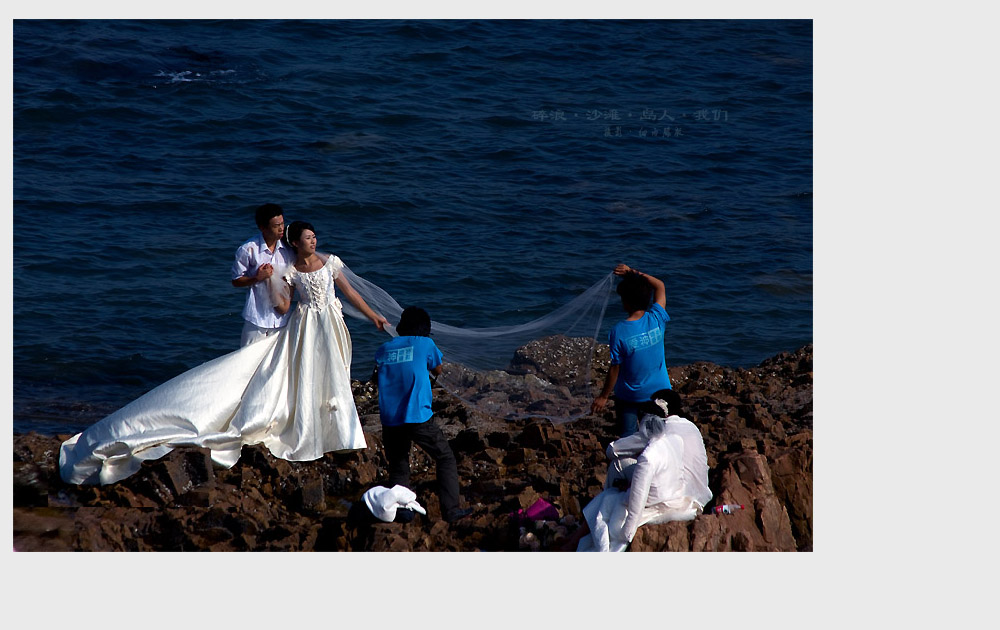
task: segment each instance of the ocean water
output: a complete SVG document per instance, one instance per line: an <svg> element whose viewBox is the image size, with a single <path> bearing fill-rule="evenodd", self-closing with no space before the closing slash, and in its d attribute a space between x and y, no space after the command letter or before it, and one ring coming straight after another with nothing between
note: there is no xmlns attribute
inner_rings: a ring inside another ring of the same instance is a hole
<svg viewBox="0 0 1000 630"><path fill-rule="evenodd" d="M665 344L668 366L703 360L744 367L812 341L812 22L807 20L605 21L586 20L387 21L74 21L14 20L13 45L14 249L13 430L74 433L181 371L238 348L244 292L231 287L229 272L236 246L256 233L252 209L268 201L284 206L286 220L309 219L318 229L321 250L337 253L357 273L388 290L402 305L421 304L438 321L473 327L520 324L555 310L624 262L665 280L670 317ZM366 378L380 336L364 322L347 320L355 342L354 376ZM604 330L620 317L613 299Z"/></svg>

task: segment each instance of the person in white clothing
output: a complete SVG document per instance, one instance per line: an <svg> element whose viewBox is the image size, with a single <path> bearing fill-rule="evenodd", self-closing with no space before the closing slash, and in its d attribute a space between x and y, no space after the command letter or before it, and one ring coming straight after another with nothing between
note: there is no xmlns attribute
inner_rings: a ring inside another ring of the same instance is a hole
<svg viewBox="0 0 1000 630"><path fill-rule="evenodd" d="M563 549L570 550L575 543L577 551L624 551L632 541L640 525L694 519L713 497L708 485L707 456L700 430L689 420L681 416L680 397L672 390L662 390L655 393L652 401L644 406L646 413L642 419L637 433L614 442L606 449L610 462L604 489L584 509L585 522Z"/></svg>
<svg viewBox="0 0 1000 630"><path fill-rule="evenodd" d="M231 273L233 286L239 288L249 288L242 316L245 321L241 338L241 347L275 333L288 323L288 313L277 313L268 290L268 278L295 262L295 253L283 243L284 227L283 209L277 204L269 203L257 207L255 214L255 220L261 235L250 238L237 249Z"/></svg>

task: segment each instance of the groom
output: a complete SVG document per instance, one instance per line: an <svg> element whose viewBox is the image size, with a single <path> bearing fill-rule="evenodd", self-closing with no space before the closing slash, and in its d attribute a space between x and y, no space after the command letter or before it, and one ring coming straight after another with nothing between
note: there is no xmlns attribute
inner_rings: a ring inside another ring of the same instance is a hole
<svg viewBox="0 0 1000 630"><path fill-rule="evenodd" d="M232 286L239 288L250 287L242 315L245 321L241 339L242 347L276 332L287 324L289 313L277 314L268 292L267 279L273 275L275 269L294 264L295 253L280 240L284 232L284 220L282 207L276 204L269 203L257 207L254 218L261 235L250 238L237 249L232 269Z"/></svg>

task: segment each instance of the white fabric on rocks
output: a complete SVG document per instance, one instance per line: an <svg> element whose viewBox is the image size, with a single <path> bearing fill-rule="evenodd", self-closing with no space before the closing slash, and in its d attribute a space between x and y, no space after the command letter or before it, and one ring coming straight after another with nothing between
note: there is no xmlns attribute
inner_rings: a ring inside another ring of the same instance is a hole
<svg viewBox="0 0 1000 630"><path fill-rule="evenodd" d="M364 493L362 500L375 517L385 522L392 522L395 518L398 508L410 509L426 516L426 511L416 500L416 494L406 487L399 485L395 485L391 489L383 486L375 486Z"/></svg>

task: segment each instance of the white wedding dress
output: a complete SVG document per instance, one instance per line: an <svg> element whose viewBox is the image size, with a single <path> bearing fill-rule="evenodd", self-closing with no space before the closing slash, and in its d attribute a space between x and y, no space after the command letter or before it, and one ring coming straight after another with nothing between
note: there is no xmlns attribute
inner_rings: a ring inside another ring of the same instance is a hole
<svg viewBox="0 0 1000 630"><path fill-rule="evenodd" d="M213 461L227 468L238 462L243 445L264 444L274 456L291 461L316 460L326 452L367 448L350 386L351 340L343 319L342 305L335 296L334 283L344 265L337 256L327 256L321 269L305 273L289 267L282 277L295 288L300 301L286 328L277 333L192 369L159 386L63 443L60 450L60 472L64 482L76 484L113 483L136 473L144 460L160 458L177 446L192 445L210 449Z"/></svg>

